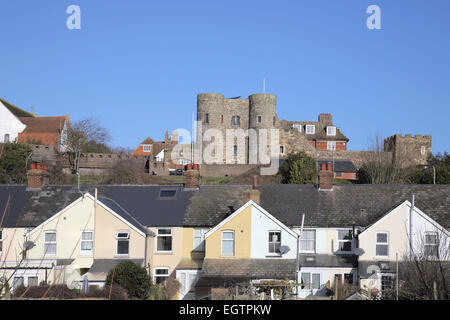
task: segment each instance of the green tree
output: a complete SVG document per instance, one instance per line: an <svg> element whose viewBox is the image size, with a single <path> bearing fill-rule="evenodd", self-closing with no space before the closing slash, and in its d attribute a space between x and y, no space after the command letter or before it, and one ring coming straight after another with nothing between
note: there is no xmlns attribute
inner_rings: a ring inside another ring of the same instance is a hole
<svg viewBox="0 0 450 320"><path fill-rule="evenodd" d="M5 144L0 144L0 184L23 184L27 182L27 170L26 165L27 158L31 153L32 149L30 145L25 143L9 143Z"/></svg>
<svg viewBox="0 0 450 320"><path fill-rule="evenodd" d="M279 170L279 174L281 178L282 183L287 184L311 184L316 183L316 163L315 159L311 157L304 152L301 151L297 153L289 154L286 160L282 164Z"/></svg>
<svg viewBox="0 0 450 320"><path fill-rule="evenodd" d="M427 166L419 165L414 167L411 172L408 176L408 182L414 184L433 184L433 176L435 175L436 184L450 184L450 154L445 152L444 154L430 155Z"/></svg>
<svg viewBox="0 0 450 320"><path fill-rule="evenodd" d="M122 261L109 271L106 280L106 285L110 285L112 282L119 285L124 288L127 292L129 298L140 299L147 299L149 295L150 290L152 286L151 278L148 274L144 268L135 263L131 261Z"/></svg>

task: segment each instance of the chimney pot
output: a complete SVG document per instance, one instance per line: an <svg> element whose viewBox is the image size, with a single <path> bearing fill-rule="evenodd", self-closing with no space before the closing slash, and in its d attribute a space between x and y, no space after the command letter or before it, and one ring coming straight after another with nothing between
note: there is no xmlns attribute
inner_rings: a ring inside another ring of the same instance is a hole
<svg viewBox="0 0 450 320"><path fill-rule="evenodd" d="M252 185L253 189L257 189L258 187L258 177L256 176L253 177Z"/></svg>
<svg viewBox="0 0 450 320"><path fill-rule="evenodd" d="M321 171L325 171L326 169L326 165L327 164L323 163L321 165Z"/></svg>
<svg viewBox="0 0 450 320"><path fill-rule="evenodd" d="M327 163L327 171L332 171L332 164L331 163Z"/></svg>

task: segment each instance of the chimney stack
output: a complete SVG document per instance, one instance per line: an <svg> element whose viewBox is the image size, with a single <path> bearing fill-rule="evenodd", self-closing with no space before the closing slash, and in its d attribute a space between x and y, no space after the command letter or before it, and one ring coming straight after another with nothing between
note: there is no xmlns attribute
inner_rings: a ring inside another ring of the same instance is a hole
<svg viewBox="0 0 450 320"><path fill-rule="evenodd" d="M165 144L168 144L169 141L168 132L166 129L165 136Z"/></svg>
<svg viewBox="0 0 450 320"><path fill-rule="evenodd" d="M45 164L33 162L30 166L30 170L27 173L28 185L28 189L31 190L35 189L40 189L45 185L49 183L49 175L47 169L47 165Z"/></svg>
<svg viewBox="0 0 450 320"><path fill-rule="evenodd" d="M199 187L199 171L197 170L189 170L184 173L186 179L185 188L190 189L195 189Z"/></svg>
<svg viewBox="0 0 450 320"><path fill-rule="evenodd" d="M258 187L257 176L254 176L252 180L252 190L244 192L245 203L246 203L251 200L258 204L259 206L260 202L260 191L256 188Z"/></svg>
<svg viewBox="0 0 450 320"><path fill-rule="evenodd" d="M334 174L332 170L332 164L330 163L324 164L326 163L322 163L321 166L321 170L319 174L319 190L327 190L329 191L333 189L333 186Z"/></svg>

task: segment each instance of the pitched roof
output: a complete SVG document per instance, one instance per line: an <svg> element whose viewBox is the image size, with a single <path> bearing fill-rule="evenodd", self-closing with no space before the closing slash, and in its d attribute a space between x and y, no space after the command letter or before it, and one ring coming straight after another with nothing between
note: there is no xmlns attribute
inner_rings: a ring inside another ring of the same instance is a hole
<svg viewBox="0 0 450 320"><path fill-rule="evenodd" d="M36 115L32 113L26 111L20 108L1 98L0 99L0 103L2 104L12 113L18 118L23 117L36 117Z"/></svg>
<svg viewBox="0 0 450 320"><path fill-rule="evenodd" d="M287 226L300 226L302 213L305 213L305 225L313 227L350 227L354 223L359 226L367 226L373 223L403 202L410 199L414 192L416 206L444 227L450 228L450 185L360 185L356 184L340 185L334 185L332 191L320 191L313 185L265 184L258 187L261 193L261 201L259 205ZM250 190L252 186L242 185L226 185L222 186L202 186L197 194L193 196L184 221L184 226L215 226L245 203L244 191Z"/></svg>
<svg viewBox="0 0 450 320"><path fill-rule="evenodd" d="M326 267L331 268L353 268L357 267L357 256L353 255L345 255L323 254L299 254L299 267Z"/></svg>
<svg viewBox="0 0 450 320"><path fill-rule="evenodd" d="M293 279L295 276L296 259L205 259L200 274L196 287L219 286L227 286L235 283L244 282L251 280L268 279Z"/></svg>
<svg viewBox="0 0 450 320"><path fill-rule="evenodd" d="M95 187L97 187L99 200L116 213L142 231L146 230L143 226L149 227L182 226L190 198L197 190L187 190L179 186L111 186L101 185L99 186L80 186L81 192L88 192L93 196ZM0 212L2 213L9 194L13 195L11 199L7 218L2 226L9 227L36 227L81 197L76 185L72 186L51 186L47 185L38 190L27 190L25 186L0 186ZM160 190L175 190L175 196L170 198L160 197Z"/></svg>
<svg viewBox="0 0 450 320"><path fill-rule="evenodd" d="M298 124L302 125L302 132L308 140L314 140L319 141L323 140L330 141L349 141L349 139L341 132L340 128L336 127L336 135L332 136L327 134L327 126L330 126L327 123L318 121L289 121L283 120L279 123L284 130L291 130L293 124ZM315 134L306 134L306 125L315 125ZM331 125L334 126L336 125Z"/></svg>
<svg viewBox="0 0 450 320"><path fill-rule="evenodd" d="M21 117L20 120L28 127L22 132L27 133L59 133L63 128L66 120L66 116L53 116L51 117L37 117L33 118L27 117Z"/></svg>

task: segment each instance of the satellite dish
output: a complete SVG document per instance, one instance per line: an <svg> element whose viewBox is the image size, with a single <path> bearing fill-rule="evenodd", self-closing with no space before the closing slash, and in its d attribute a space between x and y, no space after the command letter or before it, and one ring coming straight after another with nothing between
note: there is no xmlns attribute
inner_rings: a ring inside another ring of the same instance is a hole
<svg viewBox="0 0 450 320"><path fill-rule="evenodd" d="M282 255L285 254L290 251L290 248L287 246L280 246L279 250Z"/></svg>
<svg viewBox="0 0 450 320"><path fill-rule="evenodd" d="M355 248L353 251L355 255L360 256L364 254L366 252L361 248Z"/></svg>
<svg viewBox="0 0 450 320"><path fill-rule="evenodd" d="M26 241L24 244L24 250L28 250L32 249L35 245L34 242L30 241Z"/></svg>

